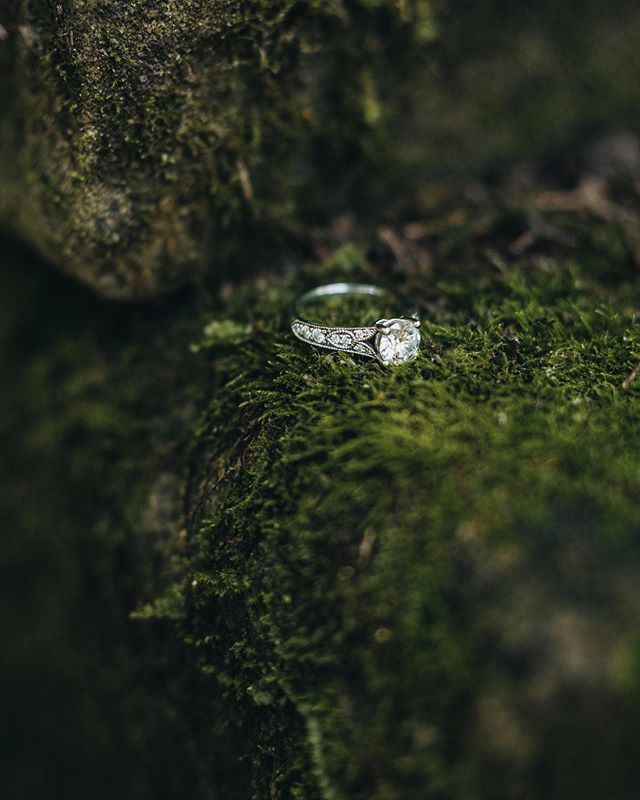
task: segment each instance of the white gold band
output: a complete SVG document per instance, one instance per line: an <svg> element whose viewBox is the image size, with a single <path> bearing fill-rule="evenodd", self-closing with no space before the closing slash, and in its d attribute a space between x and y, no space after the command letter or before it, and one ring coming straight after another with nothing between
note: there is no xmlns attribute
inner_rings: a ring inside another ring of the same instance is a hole
<svg viewBox="0 0 640 800"><path fill-rule="evenodd" d="M385 365L406 363L417 355L420 342L420 322L416 313L406 317L378 320L372 324L360 327L329 326L309 321L306 317L306 308L324 298L342 296L364 295L383 298L389 295L383 288L368 284L335 283L317 287L302 295L293 305L294 318L291 324L292 331L297 338L308 344L322 348L347 352L376 359Z"/></svg>

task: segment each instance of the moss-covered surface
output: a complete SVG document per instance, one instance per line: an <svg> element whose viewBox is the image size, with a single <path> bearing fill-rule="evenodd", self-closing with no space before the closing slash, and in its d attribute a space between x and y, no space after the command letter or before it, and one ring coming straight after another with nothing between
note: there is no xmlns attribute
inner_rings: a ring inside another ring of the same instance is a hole
<svg viewBox="0 0 640 800"><path fill-rule="evenodd" d="M289 0L245 3L215 2L55 2L3 0L0 5L0 227L30 243L50 261L112 298L151 296L202 276L235 276L266 267L295 242L304 241L308 224L325 224L343 209L356 209L363 220L386 213L390 199L411 201L434 175L487 176L519 160L553 158L581 134L639 125L635 89L639 72L640 32L637 5L632 0L518 3L371 0Z"/></svg>
<svg viewBox="0 0 640 800"><path fill-rule="evenodd" d="M315 245L330 255L237 287L180 296L157 308L112 309L39 272L18 274L11 254L4 255L3 332L8 391L3 394L3 494L16 537L5 537L8 596L5 657L9 778L25 797L52 786L69 796L113 796L115 791L150 797L274 798L400 800L431 798L635 798L640 784L637 765L640 608L637 601L640 469L637 454L640 381L626 380L640 360L636 164L605 141L594 164L618 164L610 179L585 173L578 192L542 190L509 205L497 195L469 201L451 193L372 240L340 227ZM346 276L402 284L424 306L424 349L416 362L394 371L340 354L316 352L293 340L285 327L288 301L309 283Z"/></svg>
<svg viewBox="0 0 640 800"><path fill-rule="evenodd" d="M201 424L196 476L191 485L190 549L183 624L187 640L198 649L203 667L255 722L256 797L413 798L634 797L640 785L634 752L640 724L638 698L638 550L640 471L637 455L638 387L621 388L640 354L636 314L640 297L629 272L629 254L619 227L591 222L587 242L568 255L531 258L510 266L495 254L491 262L411 274L412 291L432 302L424 328L426 347L417 363L392 371L340 355L310 352L278 329L283 289L244 293L231 303L230 321L211 331L204 343L217 376L207 419ZM301 758L312 758L315 776L290 794L272 765L278 754L283 709L305 722L298 744ZM331 277L362 276L363 255L348 248L327 269Z"/></svg>
<svg viewBox="0 0 640 800"><path fill-rule="evenodd" d="M394 3L389 0L344 3L321 0L235 3L224 0L171 3L151 0L53 3L27 0L0 4L0 89L3 99L0 144L4 155L0 176L0 224L36 246L47 258L108 296L129 298L152 295L195 279L212 263L216 271L238 248L251 230L252 239L268 228L272 240L283 236L296 218L294 200L310 183L316 144L324 141L330 155L360 161L357 154L375 134L383 99L377 96L378 78L393 62L393 52L421 51L434 32L428 0ZM396 87L388 98L390 112L404 92ZM398 81L405 80L407 69L396 70Z"/></svg>
<svg viewBox="0 0 640 800"><path fill-rule="evenodd" d="M638 12L628 3L541 5L522 16L521 4L474 3L468 14L439 9L439 42L425 46L433 31L425 4L349 3L347 18L318 3L237 6L134 3L11 3L0 15L0 55L6 96L0 136L21 157L0 159L1 219L60 265L110 295L146 294L177 284L208 264L211 279L150 306L110 306L5 243L0 252L0 499L2 514L2 772L10 797L199 798L206 800L636 799L640 788L637 753L640 719L639 490L640 150L636 109ZM400 285L423 307L425 346L416 362L396 370L303 346L287 330L287 304L302 288L339 277ZM416 52L440 65L416 95ZM229 270L261 273L244 281L219 282L222 262ZM308 41L335 42L325 52L305 53ZM261 229L282 247L261 252ZM353 24L364 32L361 50L353 51ZM217 23L239 13L228 33ZM183 20L167 29L163 14ZM154 18L143 32L141 10Z"/></svg>
<svg viewBox="0 0 640 800"><path fill-rule="evenodd" d="M166 625L143 628L129 622L130 611L158 574L169 569L180 530L180 449L190 411L193 377L189 362L170 360L154 314L140 309L120 314L58 276L28 254L3 242L0 251L0 373L0 515L1 623L1 755L4 795L14 798L113 797L174 798L211 784L205 754L195 747L198 724L209 730L214 713L197 693L197 681L181 648L166 648Z"/></svg>

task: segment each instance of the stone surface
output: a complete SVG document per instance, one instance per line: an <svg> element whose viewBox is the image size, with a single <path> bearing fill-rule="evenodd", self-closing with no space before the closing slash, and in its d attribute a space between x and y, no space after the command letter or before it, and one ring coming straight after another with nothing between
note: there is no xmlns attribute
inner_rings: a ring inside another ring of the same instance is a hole
<svg viewBox="0 0 640 800"><path fill-rule="evenodd" d="M265 243L274 247L300 223L299 211L313 199L324 209L328 204L315 177L318 141L333 167L322 171L323 183L340 182L357 168L352 144L362 145L384 121L376 110L385 95L377 74L387 67L384 47L423 46L430 37L430 0L411 0L399 7L390 0L343 4L313 0L258 2L144 0L52 3L0 0L0 228L28 242L50 261L109 297L124 299L154 296L207 274L219 277L265 257ZM348 78L336 69L341 62L349 63ZM303 186L307 187L304 202L297 203ZM375 64L367 55L367 49L376 52Z"/></svg>

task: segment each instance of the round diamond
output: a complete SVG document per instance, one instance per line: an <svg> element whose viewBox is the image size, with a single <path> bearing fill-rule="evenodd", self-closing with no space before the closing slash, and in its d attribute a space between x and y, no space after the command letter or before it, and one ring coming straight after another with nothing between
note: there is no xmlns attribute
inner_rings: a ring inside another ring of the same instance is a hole
<svg viewBox="0 0 640 800"><path fill-rule="evenodd" d="M417 354L420 342L420 333L414 322L409 319L392 319L387 321L386 326L389 332L382 332L378 333L376 345L381 361L385 364L402 364L414 358Z"/></svg>
<svg viewBox="0 0 640 800"><path fill-rule="evenodd" d="M352 338L349 334L343 333L333 333L330 338L332 344L338 347L350 347L352 343Z"/></svg>

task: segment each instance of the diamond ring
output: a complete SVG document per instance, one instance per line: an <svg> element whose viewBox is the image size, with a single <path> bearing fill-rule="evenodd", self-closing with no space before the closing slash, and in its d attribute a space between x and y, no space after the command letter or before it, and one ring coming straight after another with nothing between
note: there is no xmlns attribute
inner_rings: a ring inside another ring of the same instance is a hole
<svg viewBox="0 0 640 800"><path fill-rule="evenodd" d="M328 349L342 351L374 358L385 365L398 365L413 359L418 353L420 342L420 320L415 312L407 316L381 319L364 326L350 327L318 323L307 318L307 309L325 299L339 297L362 297L389 299L389 294L382 288L367 284L335 283L317 287L299 297L293 307L293 320L290 326L296 337L305 343Z"/></svg>

